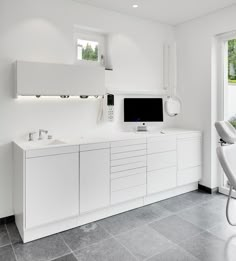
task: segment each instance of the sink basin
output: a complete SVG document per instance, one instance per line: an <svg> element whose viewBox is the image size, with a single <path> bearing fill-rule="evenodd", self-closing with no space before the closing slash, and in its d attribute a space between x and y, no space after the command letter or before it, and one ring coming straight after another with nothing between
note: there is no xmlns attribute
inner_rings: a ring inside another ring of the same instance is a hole
<svg viewBox="0 0 236 261"><path fill-rule="evenodd" d="M45 145L57 145L64 144L66 143L60 140L55 139L57 140L52 140L47 142Z"/></svg>
<svg viewBox="0 0 236 261"><path fill-rule="evenodd" d="M45 140L41 140L29 141L25 144L27 148L36 148L52 146L56 146L65 144L67 143L63 141L58 139L54 139L50 140L46 139Z"/></svg>

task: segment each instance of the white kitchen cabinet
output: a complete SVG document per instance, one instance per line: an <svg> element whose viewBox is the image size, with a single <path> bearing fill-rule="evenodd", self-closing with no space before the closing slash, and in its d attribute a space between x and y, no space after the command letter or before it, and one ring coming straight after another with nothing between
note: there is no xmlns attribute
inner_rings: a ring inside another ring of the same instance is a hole
<svg viewBox="0 0 236 261"><path fill-rule="evenodd" d="M16 223L23 241L26 242L66 230L113 215L162 200L167 198L191 191L196 190L202 173L202 143L201 132L191 131L175 132L165 135L155 134L146 134L133 139L124 139L112 141L105 141L73 145L47 146L36 148L28 143L14 143L14 211Z"/></svg>
<svg viewBox="0 0 236 261"><path fill-rule="evenodd" d="M25 218L26 229L35 227L72 217L78 216L79 210L78 185L79 187L79 157L78 153L70 153L66 154L61 154L48 156L44 156L26 159L25 199L26 213L26 220Z"/></svg>
<svg viewBox="0 0 236 261"><path fill-rule="evenodd" d="M109 206L110 202L110 150L107 148L102 149L83 151L80 152L80 213L90 212L91 211ZM94 146L91 145L93 149ZM89 149L89 146L86 147Z"/></svg>
<svg viewBox="0 0 236 261"><path fill-rule="evenodd" d="M180 136L177 140L177 144L178 164L178 168L177 181L178 185L183 185L198 181L201 179L201 175L202 155L202 142L201 135L197 134L189 136Z"/></svg>

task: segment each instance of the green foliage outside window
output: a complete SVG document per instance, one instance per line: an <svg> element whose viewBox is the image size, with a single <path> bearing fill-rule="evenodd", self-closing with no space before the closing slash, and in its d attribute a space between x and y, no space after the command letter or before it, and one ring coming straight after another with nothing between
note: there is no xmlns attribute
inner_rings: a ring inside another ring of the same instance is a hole
<svg viewBox="0 0 236 261"><path fill-rule="evenodd" d="M83 60L98 61L98 46L94 47L96 48L94 50L88 42L85 48L83 46L82 51L82 58Z"/></svg>
<svg viewBox="0 0 236 261"><path fill-rule="evenodd" d="M236 83L236 39L233 39L228 41L228 79L229 83Z"/></svg>

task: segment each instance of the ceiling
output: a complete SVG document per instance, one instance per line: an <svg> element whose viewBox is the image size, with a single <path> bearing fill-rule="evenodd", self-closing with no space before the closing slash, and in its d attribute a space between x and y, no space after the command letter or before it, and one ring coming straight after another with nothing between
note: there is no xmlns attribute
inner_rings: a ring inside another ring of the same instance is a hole
<svg viewBox="0 0 236 261"><path fill-rule="evenodd" d="M77 0L78 2L87 4L102 8L111 10L130 15L153 20L164 23L172 25L176 25L198 17L203 16L221 9L233 5L231 4L236 4L236 0ZM139 8L133 8L132 5L134 4L138 4Z"/></svg>

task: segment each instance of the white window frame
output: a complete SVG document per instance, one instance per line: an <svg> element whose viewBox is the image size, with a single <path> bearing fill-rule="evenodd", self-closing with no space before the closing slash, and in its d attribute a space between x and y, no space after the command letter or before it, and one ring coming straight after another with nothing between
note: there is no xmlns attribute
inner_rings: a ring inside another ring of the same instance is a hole
<svg viewBox="0 0 236 261"><path fill-rule="evenodd" d="M229 84L228 81L228 70L224 70L228 67L228 47L227 45L229 40L236 39L236 31L233 31L228 33L222 34L217 36L219 42L218 57L219 55L218 73L219 71L218 77L219 83L218 90L219 100L218 98L219 106L219 110L218 119L221 120L225 120L226 114L225 110L225 106L227 102L226 91L224 87ZM217 171L220 173L220 177L219 192L223 194L228 195L229 191L229 187L225 186L225 177L222 168L219 166L220 169ZM236 198L236 191L232 191L232 197Z"/></svg>
<svg viewBox="0 0 236 261"><path fill-rule="evenodd" d="M78 30L78 28L74 34L75 50L75 62L76 64L95 65L101 65L101 56L105 57L105 34L100 33L91 31L83 30ZM82 60L78 60L77 57L77 41L78 39L91 41L98 42L98 61Z"/></svg>

